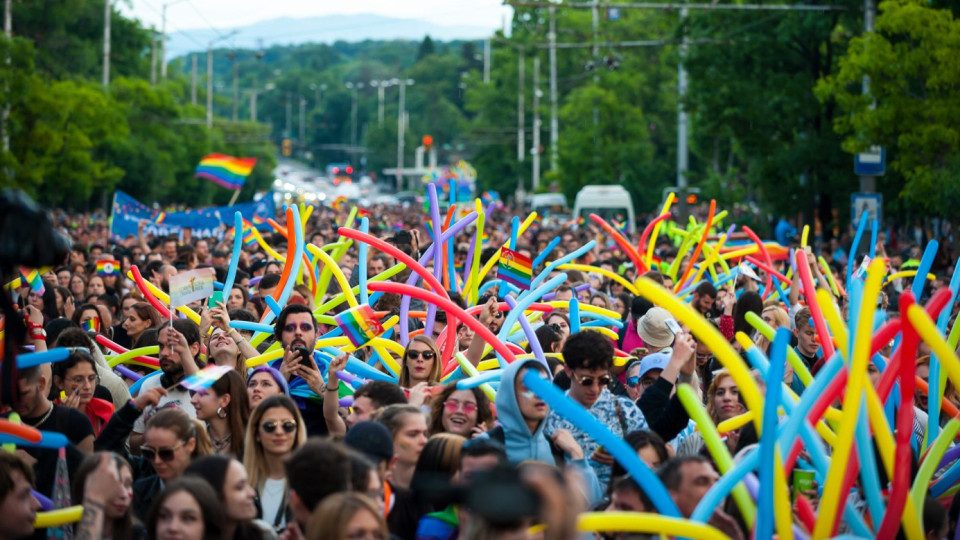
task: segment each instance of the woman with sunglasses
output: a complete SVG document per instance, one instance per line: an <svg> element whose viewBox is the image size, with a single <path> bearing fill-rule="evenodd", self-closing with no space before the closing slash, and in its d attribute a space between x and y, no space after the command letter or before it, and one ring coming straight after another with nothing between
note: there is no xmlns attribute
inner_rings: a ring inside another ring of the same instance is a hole
<svg viewBox="0 0 960 540"><path fill-rule="evenodd" d="M191 403L196 411L197 419L206 423L208 434L213 444L214 453L218 455L232 455L242 460L244 447L243 440L250 411L247 402L247 395L243 380L236 371L229 371L206 390L191 392Z"/></svg>
<svg viewBox="0 0 960 540"><path fill-rule="evenodd" d="M257 510L255 500L256 494L250 485L245 468L235 459L224 456L209 456L199 459L190 464L184 473L184 477L198 477L208 482L213 489L224 512L224 523L222 540L262 540L275 538L275 534L269 526L256 518Z"/></svg>
<svg viewBox="0 0 960 540"><path fill-rule="evenodd" d="M405 350L401 371L398 384L403 388L411 390L410 397L410 405L419 406L423 403L426 387L439 384L441 373L440 356L439 351L433 339L422 335L418 335L410 339Z"/></svg>
<svg viewBox="0 0 960 540"><path fill-rule="evenodd" d="M286 395L277 395L265 399L253 410L247 428L245 441L244 465L250 482L257 494L260 512L258 517L277 530L283 529L292 516L287 499L288 490L284 466L284 461L306 441L306 431L303 420L295 403Z"/></svg>
<svg viewBox="0 0 960 540"><path fill-rule="evenodd" d="M456 388L456 383L451 383L443 387L442 391L431 400L431 406L429 429L430 436L442 433L448 433L470 438L488 430L493 419L489 398L478 388L460 390Z"/></svg>

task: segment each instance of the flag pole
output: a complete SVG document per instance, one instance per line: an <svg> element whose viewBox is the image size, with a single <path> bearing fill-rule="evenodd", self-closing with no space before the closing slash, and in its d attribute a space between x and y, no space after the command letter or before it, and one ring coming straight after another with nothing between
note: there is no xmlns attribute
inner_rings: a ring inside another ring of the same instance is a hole
<svg viewBox="0 0 960 540"><path fill-rule="evenodd" d="M228 206L233 206L235 203L239 195L241 190L237 189L238 190L235 190L233 195L229 202Z"/></svg>

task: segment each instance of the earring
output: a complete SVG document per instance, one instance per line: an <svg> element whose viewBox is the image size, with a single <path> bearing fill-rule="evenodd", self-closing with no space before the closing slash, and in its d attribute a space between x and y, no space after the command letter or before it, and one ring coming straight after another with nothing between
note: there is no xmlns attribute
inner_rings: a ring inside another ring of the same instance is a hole
<svg viewBox="0 0 960 540"><path fill-rule="evenodd" d="M218 407L217 412L217 416L222 419L226 417L226 413L223 409L222 407Z"/></svg>

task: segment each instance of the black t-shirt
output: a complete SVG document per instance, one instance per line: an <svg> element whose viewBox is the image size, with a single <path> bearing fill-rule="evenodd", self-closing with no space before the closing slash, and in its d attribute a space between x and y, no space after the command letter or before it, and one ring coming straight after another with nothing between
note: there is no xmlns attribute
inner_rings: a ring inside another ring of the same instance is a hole
<svg viewBox="0 0 960 540"><path fill-rule="evenodd" d="M40 424L36 424L42 417L31 418L26 416L21 418L24 424L31 425L42 431L58 432L64 434L71 443L66 449L66 455L68 470L72 480L73 473L84 458L84 454L74 446L89 436L94 435L92 426L86 415L75 409L54 404L52 414ZM58 450L41 448L24 448L24 451L37 460L34 468L36 479L37 491L51 498L56 474Z"/></svg>

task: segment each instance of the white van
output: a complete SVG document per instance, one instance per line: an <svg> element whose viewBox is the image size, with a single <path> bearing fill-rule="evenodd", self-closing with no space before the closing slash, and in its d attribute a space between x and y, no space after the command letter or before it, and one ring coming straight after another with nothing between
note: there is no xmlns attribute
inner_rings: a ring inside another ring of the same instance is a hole
<svg viewBox="0 0 960 540"><path fill-rule="evenodd" d="M613 226L613 221L622 222L626 219L628 228L627 233L632 235L635 231L635 215L631 197L628 191L619 185L588 185L581 189L576 196L573 213L575 219L581 217L589 221L589 214L597 214Z"/></svg>
<svg viewBox="0 0 960 540"><path fill-rule="evenodd" d="M560 193L539 193L529 196L528 200L530 207L530 211L535 211L541 216L546 217L560 215L569 215L566 197Z"/></svg>

